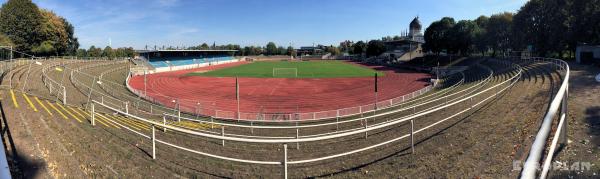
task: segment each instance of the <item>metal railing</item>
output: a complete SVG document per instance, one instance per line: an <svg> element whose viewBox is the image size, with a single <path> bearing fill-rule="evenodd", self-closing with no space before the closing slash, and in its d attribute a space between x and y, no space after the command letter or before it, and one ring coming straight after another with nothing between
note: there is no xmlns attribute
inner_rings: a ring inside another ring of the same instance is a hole
<svg viewBox="0 0 600 179"><path fill-rule="evenodd" d="M568 63L558 59L544 58L532 58L534 61L550 63L558 67L558 70L564 73L563 81L556 95L553 99L544 118L530 150L527 159L524 164L521 174L521 178L526 179L530 179L537 178L538 168L540 168L540 163L547 145L546 143L551 132L553 121L557 113L559 113L558 120L558 125L551 144L544 160L539 174L539 178L543 179L547 177L551 164L553 158L555 153L556 147L559 141L563 145L567 144L567 122L566 118L567 114L568 92L570 73L570 69ZM520 57L511 57L515 59Z"/></svg>
<svg viewBox="0 0 600 179"><path fill-rule="evenodd" d="M248 112L235 112L237 111L220 110L215 108L214 102L211 101L205 102L184 99L163 95L163 94L148 92L144 90L139 90L134 88L129 85L129 82L131 74L127 76L126 83L126 87L133 93L149 101L173 108L177 108L185 112L193 114L199 114L203 116L211 116L215 118L235 120L256 121L283 121L287 122L306 121L339 118L360 115L371 112L384 110L393 107L397 106L416 97L426 93L434 89L433 85L429 85L416 91L401 96L371 104L325 111L298 113L280 113Z"/></svg>
<svg viewBox="0 0 600 179"><path fill-rule="evenodd" d="M93 105L98 105L133 119L153 125L150 136L123 126L122 127L146 138L152 140L152 157L156 159L156 142L172 147L193 153L209 157L230 161L255 164L274 165L282 165L284 175L287 179L288 173L288 165L297 164L310 163L337 158L361 152L375 148L410 137L411 150L414 152L414 135L446 121L450 119L455 118L467 112L482 106L492 99L513 86L521 78L522 70L520 66L513 64L516 73L509 78L490 87L481 90L477 92L443 104L443 105L434 107L406 116L401 117L369 126L366 125L361 129L327 135L323 135L300 138L287 138L261 139L229 136L199 132L169 125L140 117L118 109L93 99ZM284 152L281 161L265 161L245 159L223 156L200 151L181 146L161 140L156 139L155 132L156 127L170 130L188 135L208 138L226 141L231 141L260 144L281 144ZM348 151L320 157L305 159L289 160L288 155L287 144L294 143L314 142L340 138L355 135L362 135L372 131L405 123L410 122L410 133L386 141L360 148ZM414 120L421 117L449 108L450 107L458 107L459 111L420 129L414 129ZM91 114L95 114L93 106ZM94 121L94 116L91 120Z"/></svg>

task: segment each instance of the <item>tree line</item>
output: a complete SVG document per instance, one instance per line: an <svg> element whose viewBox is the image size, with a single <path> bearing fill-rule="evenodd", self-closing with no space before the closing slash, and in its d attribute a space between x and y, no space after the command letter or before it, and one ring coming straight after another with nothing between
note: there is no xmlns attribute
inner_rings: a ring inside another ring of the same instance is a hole
<svg viewBox="0 0 600 179"><path fill-rule="evenodd" d="M45 9L40 8L29 0L8 0L0 9L0 45L13 46L16 50L40 56L61 55L72 55L79 47L78 39L74 35L74 27L64 18L57 15L53 12Z"/></svg>
<svg viewBox="0 0 600 179"><path fill-rule="evenodd" d="M445 17L432 23L425 31L424 37L426 42L424 46L425 50L438 54L443 52L453 54L468 55L474 53L497 55L499 53L513 51L531 51L539 56L565 58L573 58L575 50L578 44L600 44L600 0L530 0L515 13L506 12L492 15L488 17L483 15L473 20L463 20L456 22L452 17Z"/></svg>

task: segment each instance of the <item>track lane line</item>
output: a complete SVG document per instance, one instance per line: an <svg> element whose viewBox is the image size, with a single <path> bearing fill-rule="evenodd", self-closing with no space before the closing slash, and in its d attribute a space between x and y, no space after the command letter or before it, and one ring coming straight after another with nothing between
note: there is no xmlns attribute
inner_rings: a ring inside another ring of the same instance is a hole
<svg viewBox="0 0 600 179"><path fill-rule="evenodd" d="M41 107L51 116L53 116L53 113L40 101L38 97L34 96L34 98Z"/></svg>
<svg viewBox="0 0 600 179"><path fill-rule="evenodd" d="M79 122L81 123L84 122L68 110L62 105L60 104L55 104L57 105L68 114Z"/></svg>
<svg viewBox="0 0 600 179"><path fill-rule="evenodd" d="M59 110L53 105L48 101L46 101L48 105L61 115L64 119L68 120L69 118L63 113Z"/></svg>
<svg viewBox="0 0 600 179"><path fill-rule="evenodd" d="M10 91L13 103L15 108L19 108L19 105L17 101L13 90L11 89Z"/></svg>
<svg viewBox="0 0 600 179"><path fill-rule="evenodd" d="M34 112L38 112L38 110L33 104L29 98L25 93L22 93L22 95L29 105L33 110Z"/></svg>

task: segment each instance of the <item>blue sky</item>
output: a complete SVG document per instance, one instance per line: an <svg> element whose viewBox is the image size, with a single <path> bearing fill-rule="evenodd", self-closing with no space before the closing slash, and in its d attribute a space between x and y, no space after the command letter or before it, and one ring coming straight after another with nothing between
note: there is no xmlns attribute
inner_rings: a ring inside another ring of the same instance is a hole
<svg viewBox="0 0 600 179"><path fill-rule="evenodd" d="M73 23L82 48L87 48L92 45L103 47L107 45L110 37L113 47L131 46L140 49L147 45L152 46L157 45L188 46L200 44L204 42L221 44L234 43L244 45L264 45L271 40L279 45L286 46L291 43L294 47L316 44L335 45L344 40L356 40L377 39L388 35L393 36L408 28L409 23L417 14L425 27L444 16L451 16L458 20L465 19L473 19L481 15L489 15L505 11L515 12L528 0L297 0L293 1L285 0L32 0L39 6L53 11ZM0 0L1 4L7 0Z"/></svg>

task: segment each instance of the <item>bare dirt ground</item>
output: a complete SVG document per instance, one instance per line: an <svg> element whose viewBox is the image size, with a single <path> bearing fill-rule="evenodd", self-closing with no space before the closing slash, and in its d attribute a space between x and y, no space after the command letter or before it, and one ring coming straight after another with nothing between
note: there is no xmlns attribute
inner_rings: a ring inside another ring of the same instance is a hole
<svg viewBox="0 0 600 179"><path fill-rule="evenodd" d="M552 178L600 178L600 82L596 82L595 76L600 74L600 68L587 65L580 65L572 62L570 65L572 71L569 91L568 132L568 136L569 144L558 153L552 166L556 166L550 173Z"/></svg>
<svg viewBox="0 0 600 179"><path fill-rule="evenodd" d="M290 166L290 178L394 178L398 177L417 178L458 178L469 177L498 178L517 177L520 171L512 169L514 160L524 160L530 144L557 84L558 75L551 72L549 64L537 64L521 63L527 70L518 84L480 109L450 120L417 134L415 154L410 154L409 140L405 139L377 148L343 158L308 164ZM54 115L50 115L33 101L38 111L33 111L21 92L15 92L19 107L15 106L9 90L2 92L3 119L10 128L3 136L8 147L16 178L85 178L89 177L152 178L281 178L281 166L252 165L225 161L195 154L157 144L157 160L150 158L151 146L149 140L120 128L97 125L93 128L89 123L89 117L80 117L81 122L75 119L76 114L70 115L56 104L58 110L50 108ZM221 146L221 141L171 132L157 132L157 138L184 146L216 154L247 159L270 160L281 160L282 153L280 145L264 145L227 142L225 146ZM291 143L290 155L291 161L331 154L376 144L406 134L409 129L407 123L402 124L369 133L367 141L361 135L320 142L302 144L299 151ZM483 87L488 87L513 75L515 71L491 62L481 62L495 69L493 81ZM431 124L455 112L461 108L450 109L421 118L414 123L417 129ZM121 117L109 117L120 124L131 127L144 134L149 134L149 125L135 122ZM53 102L52 97L43 95L44 87L40 84L41 78L40 67L33 67L32 80L34 87L40 89L40 100ZM86 99L86 91L70 86L68 91L74 91L68 100L79 105L71 106L81 108ZM453 92L471 86L486 76L479 69L469 72L469 81ZM20 67L13 80L24 81L24 67ZM407 114L396 114L368 122L373 123ZM307 133L337 130L333 128L303 131ZM89 71L96 74L111 68L111 66ZM278 132L263 130L256 134L282 134ZM60 79L60 74L50 74L53 78ZM65 113L66 118L59 115L58 111ZM463 63L472 65L473 61L467 61Z"/></svg>

